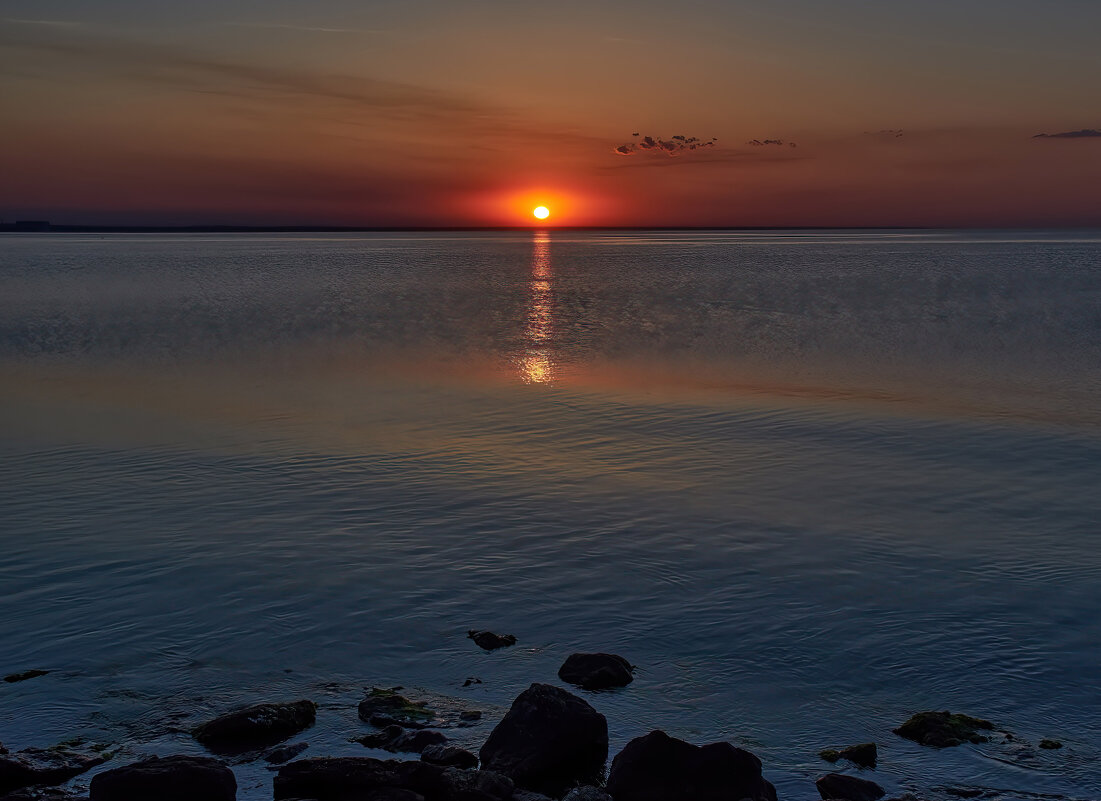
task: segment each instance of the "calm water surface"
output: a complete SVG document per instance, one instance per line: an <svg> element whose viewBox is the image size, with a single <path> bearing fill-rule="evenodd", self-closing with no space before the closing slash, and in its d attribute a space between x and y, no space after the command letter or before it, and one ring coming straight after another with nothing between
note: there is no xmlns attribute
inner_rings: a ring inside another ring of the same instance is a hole
<svg viewBox="0 0 1101 801"><path fill-rule="evenodd" d="M0 688L0 740L10 747L46 746L77 735L122 749L117 762L150 753L198 752L186 729L235 703L306 696L322 703L309 754L363 754L354 706L370 684L401 685L463 699L488 711L488 721L455 737L477 747L502 709L531 681L549 681L572 650L614 650L639 665L635 683L621 691L584 695L609 718L613 750L655 727L700 743L726 738L757 752L784 799L815 799L819 748L877 740L880 784L940 799L950 787L999 788L996 798L1101 798L1101 525L1101 232L572 232L475 234L371 234L348 236L3 236L0 249L0 673L48 667L50 676ZM926 750L889 732L912 713L934 707L990 717L1025 742ZM485 655L464 638L472 626L516 633L518 647ZM242 799L270 798L271 773L253 764L236 766ZM1042 736L1062 740L1059 752L1033 748Z"/></svg>

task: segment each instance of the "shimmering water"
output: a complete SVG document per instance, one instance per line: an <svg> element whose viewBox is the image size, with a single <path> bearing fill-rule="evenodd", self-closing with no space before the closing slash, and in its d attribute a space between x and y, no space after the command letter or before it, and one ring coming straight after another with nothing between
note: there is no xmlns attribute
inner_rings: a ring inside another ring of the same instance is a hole
<svg viewBox="0 0 1101 801"><path fill-rule="evenodd" d="M15 749L80 736L122 748L118 761L149 753L197 752L186 728L236 703L305 696L323 703L308 754L362 754L354 705L369 684L398 684L465 699L489 711L488 721L455 737L477 747L500 709L532 681L550 681L571 650L614 650L640 666L627 690L584 695L610 719L613 751L655 727L700 743L726 737L757 752L784 799L815 799L819 748L877 740L883 786L941 797L945 786L1003 788L1000 798L1101 798L1101 636L1101 235L1097 232L856 232L379 234L348 236L6 236L0 242L0 673L48 667L50 676L0 687L0 741ZM948 708L993 719L1033 747L1042 736L1062 740L1059 752L999 743L933 752L889 733L915 710ZM464 637L472 626L517 634L519 646L485 655ZM243 800L270 797L270 772L254 764L236 766Z"/></svg>

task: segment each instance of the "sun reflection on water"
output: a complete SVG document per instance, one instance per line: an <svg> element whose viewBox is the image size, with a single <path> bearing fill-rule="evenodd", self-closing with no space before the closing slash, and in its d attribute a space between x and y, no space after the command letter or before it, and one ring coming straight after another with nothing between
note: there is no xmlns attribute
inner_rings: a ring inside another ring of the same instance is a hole
<svg viewBox="0 0 1101 801"><path fill-rule="evenodd" d="M552 384L555 376L555 366L550 349L554 325L551 288L550 237L547 231L539 230L534 233L531 269L532 278L529 284L530 296L528 307L527 322L524 333L526 348L520 360L520 377L526 383Z"/></svg>

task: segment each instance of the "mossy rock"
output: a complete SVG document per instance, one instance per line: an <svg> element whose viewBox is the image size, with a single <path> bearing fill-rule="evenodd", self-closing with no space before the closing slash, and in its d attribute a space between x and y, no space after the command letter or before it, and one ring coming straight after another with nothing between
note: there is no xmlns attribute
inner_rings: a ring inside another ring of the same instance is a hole
<svg viewBox="0 0 1101 801"><path fill-rule="evenodd" d="M954 714L948 711L931 711L916 714L898 728L894 729L894 733L923 745L940 748L957 746L966 742L975 743L987 742L988 738L978 732L994 730L994 724L989 721L962 714Z"/></svg>
<svg viewBox="0 0 1101 801"><path fill-rule="evenodd" d="M819 752L820 758L830 763L835 763L840 760L841 756L840 751L833 749L825 749Z"/></svg>
<svg viewBox="0 0 1101 801"><path fill-rule="evenodd" d="M435 718L435 713L422 702L415 702L401 695L395 690L379 688L372 688L367 697L359 704L358 715L364 721L380 727L394 724L409 728L422 728Z"/></svg>

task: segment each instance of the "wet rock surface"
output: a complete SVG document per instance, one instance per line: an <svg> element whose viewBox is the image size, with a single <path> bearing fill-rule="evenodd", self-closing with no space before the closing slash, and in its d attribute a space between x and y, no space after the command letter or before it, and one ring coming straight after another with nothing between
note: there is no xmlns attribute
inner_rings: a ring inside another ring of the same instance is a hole
<svg viewBox="0 0 1101 801"><path fill-rule="evenodd" d="M509 634L503 635L499 635L489 631L481 630L468 630L468 637L474 641L476 645L485 650L493 650L514 645L517 641L516 636Z"/></svg>
<svg viewBox="0 0 1101 801"><path fill-rule="evenodd" d="M816 786L822 799L843 799L847 801L877 801L885 796L885 792L882 787L871 781L843 774L831 773L816 780Z"/></svg>
<svg viewBox="0 0 1101 801"><path fill-rule="evenodd" d="M761 762L754 754L724 742L697 746L669 736L661 731L655 731L645 736L634 739L614 758L608 778L607 790L616 801L727 801L731 799L751 799L755 801L776 801L776 791L762 776Z"/></svg>
<svg viewBox="0 0 1101 801"><path fill-rule="evenodd" d="M348 758L316 758L297 761L282 767L274 780L274 798L278 801L297 798L321 801L344 801L348 799L403 798L421 797L426 801L506 801L512 797L515 785L507 777L488 771L462 770L414 761L380 760L368 757Z"/></svg>
<svg viewBox="0 0 1101 801"><path fill-rule="evenodd" d="M23 788L38 785L55 785L60 784L106 761L106 757L102 755L76 752L63 748L40 749L30 748L0 756L0 793L6 793Z"/></svg>
<svg viewBox="0 0 1101 801"><path fill-rule="evenodd" d="M588 690L595 690L626 686L633 681L633 668L627 660L618 655L603 653L574 653L569 656L559 670L558 675L562 680Z"/></svg>
<svg viewBox="0 0 1101 801"><path fill-rule="evenodd" d="M212 752L226 754L239 753L276 744L313 725L316 713L316 704L308 700L299 700L291 703L266 703L254 705L227 713L197 727L193 731L194 738Z"/></svg>
<svg viewBox="0 0 1101 801"><path fill-rule="evenodd" d="M201 801L235 801L237 785L233 772L222 762L208 757L172 756L161 758L155 757L101 773L92 778L90 789L90 801Z"/></svg>
<svg viewBox="0 0 1101 801"><path fill-rule="evenodd" d="M923 745L940 748L957 746L965 742L978 743L985 742L989 739L978 732L994 730L994 724L989 721L961 714L956 714L946 711L930 711L916 714L899 727L893 730L895 734Z"/></svg>
<svg viewBox="0 0 1101 801"><path fill-rule="evenodd" d="M517 697L509 710L490 735L479 754L483 768L507 775L522 788L557 796L575 784L591 782L600 775L608 756L608 732L606 719L585 701L558 687L535 683Z"/></svg>
<svg viewBox="0 0 1101 801"><path fill-rule="evenodd" d="M89 801L88 796L57 788L25 788L8 794L0 795L0 801Z"/></svg>
<svg viewBox="0 0 1101 801"><path fill-rule="evenodd" d="M566 795L563 801L613 801L612 797L600 788L591 786L576 787Z"/></svg>

